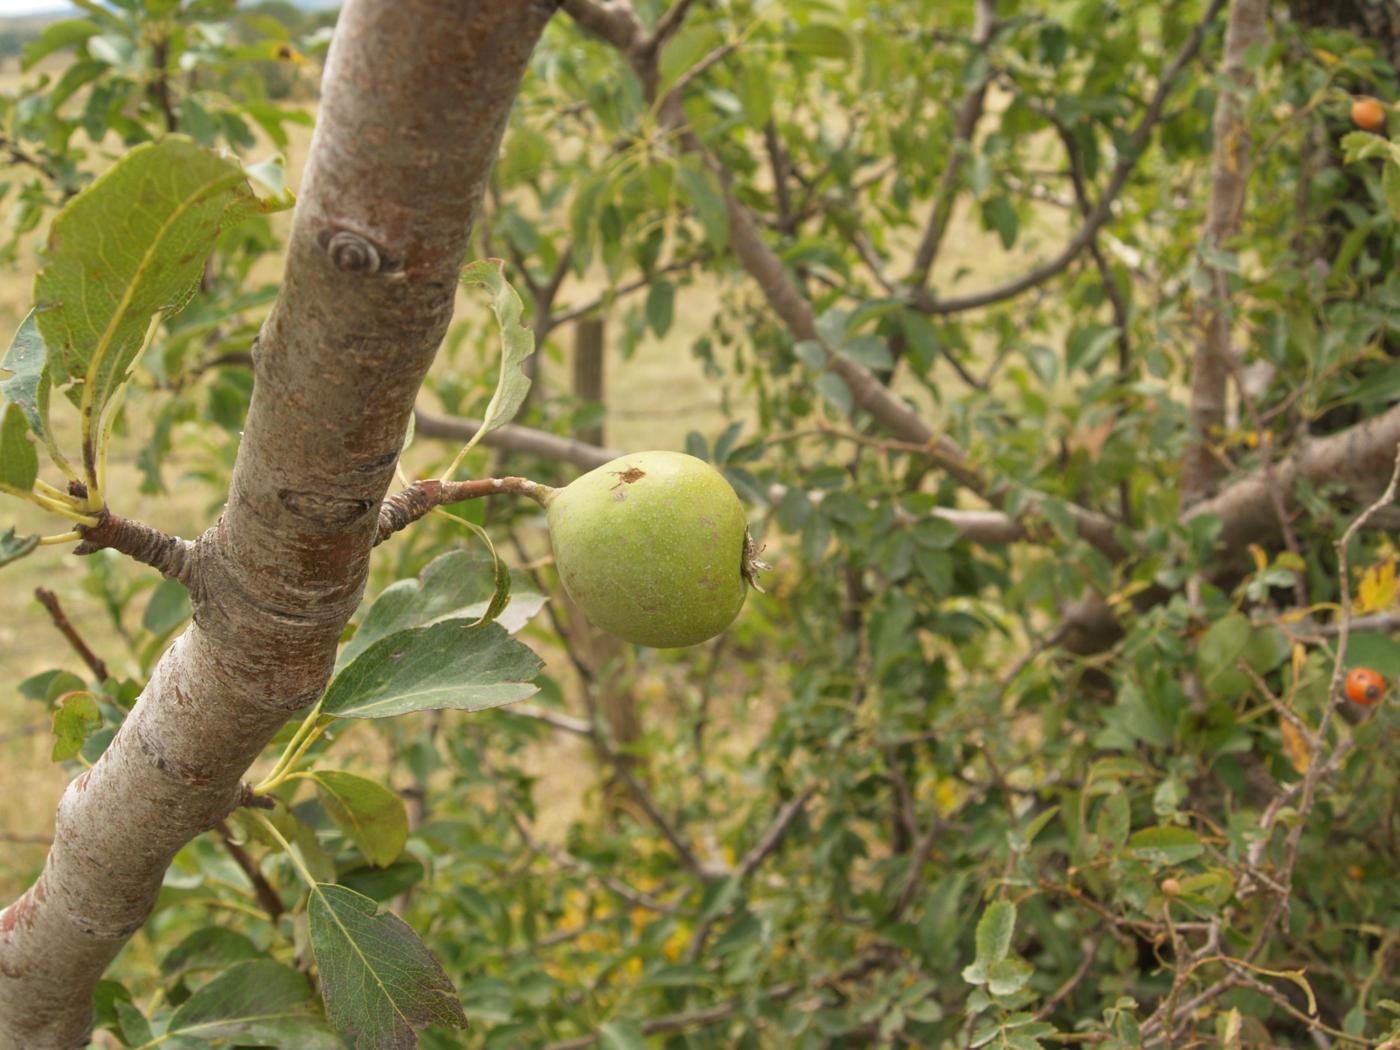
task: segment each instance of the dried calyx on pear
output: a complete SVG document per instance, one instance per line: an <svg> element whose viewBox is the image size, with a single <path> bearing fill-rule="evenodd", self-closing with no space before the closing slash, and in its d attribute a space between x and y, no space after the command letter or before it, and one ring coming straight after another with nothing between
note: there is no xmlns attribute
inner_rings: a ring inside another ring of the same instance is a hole
<svg viewBox="0 0 1400 1050"><path fill-rule="evenodd" d="M597 628L640 645L664 648L694 645L718 634L734 620L761 564L748 533L743 508L732 487L716 469L693 456L667 451L648 451L621 457L543 495L557 570L571 599Z"/></svg>

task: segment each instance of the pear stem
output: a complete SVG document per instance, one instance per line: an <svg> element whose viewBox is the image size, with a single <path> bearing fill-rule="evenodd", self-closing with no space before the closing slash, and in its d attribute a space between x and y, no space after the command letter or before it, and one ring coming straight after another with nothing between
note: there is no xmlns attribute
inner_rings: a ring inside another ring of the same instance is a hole
<svg viewBox="0 0 1400 1050"><path fill-rule="evenodd" d="M380 509L376 546L438 507L471 499L508 493L526 496L545 507L557 489L520 477L504 477L454 482L437 480L419 480L382 502Z"/></svg>

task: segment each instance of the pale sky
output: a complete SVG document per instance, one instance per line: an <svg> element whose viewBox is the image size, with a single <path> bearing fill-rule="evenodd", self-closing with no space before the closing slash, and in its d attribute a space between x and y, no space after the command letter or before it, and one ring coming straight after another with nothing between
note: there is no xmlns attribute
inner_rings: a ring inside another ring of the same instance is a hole
<svg viewBox="0 0 1400 1050"><path fill-rule="evenodd" d="M65 0L0 0L0 17L41 13L63 13L72 10L72 6Z"/></svg>

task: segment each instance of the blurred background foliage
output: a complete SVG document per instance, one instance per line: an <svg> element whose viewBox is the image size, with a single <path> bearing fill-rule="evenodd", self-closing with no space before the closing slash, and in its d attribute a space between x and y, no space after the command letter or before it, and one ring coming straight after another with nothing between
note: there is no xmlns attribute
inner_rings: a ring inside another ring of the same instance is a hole
<svg viewBox="0 0 1400 1050"><path fill-rule="evenodd" d="M1345 664L1398 674L1393 540L1384 526L1357 533L1345 595L1334 542L1386 484L1395 441L1320 478L1289 469L1295 451L1391 421L1400 395L1400 165L1381 133L1360 138L1349 117L1354 95L1396 100L1396 29L1375 4L1264 4L1269 24L1235 80L1223 73L1225 21L1240 1L703 0L676 5L636 0L637 25L667 30L662 47L630 59L571 17L598 5L570 0L533 60L475 235L478 255L505 259L540 343L526 412L468 460L469 473L562 482L608 454L532 441L541 432L611 449L682 448L726 471L775 567L728 633L685 652L641 650L604 638L571 609L553 574L541 514L524 502L462 505L515 565L524 639L547 659L539 696L519 710L417 715L338 734L318 762L381 779L404 797L413 832L397 861L375 868L306 790L282 789L341 882L392 906L425 937L463 995L470 1033L425 1032L428 1047L1399 1046L1396 705L1336 702L1339 601L1355 598ZM294 189L316 111L315 84L335 13L227 0L114 0L61 19L0 27L4 311L17 325L47 219L129 146L173 130L255 160L280 152ZM5 570L0 885L13 893L38 874L57 793L78 762L49 767L48 705L76 680L103 687L105 727L86 746L98 752L189 610L182 591L106 553L79 563L56 553ZM137 374L116 442L121 513L190 535L218 514L252 386L248 348L276 293L286 216L266 216L226 234L190 307L168 323ZM171 871L159 910L111 971L98 1045L136 1047L131 1010L156 1018L230 963L263 954L308 969L301 888L286 861L235 826L192 843ZM466 297L423 393L407 473L434 477L493 390L498 337L483 302ZM1249 528L1222 513L1180 514L1195 355L1209 309L1225 310L1236 356L1226 425L1206 436L1220 488L1263 478ZM1213 192L1213 122L1223 92L1237 98L1249 180L1239 232L1218 245L1201 236ZM376 553L369 597L471 541L461 527L429 518ZM53 587L105 672L71 654L30 595ZM816 336L785 310L745 238L744 220L810 313ZM938 441L890 425L891 403L914 415ZM877 381L874 401L828 354Z"/></svg>

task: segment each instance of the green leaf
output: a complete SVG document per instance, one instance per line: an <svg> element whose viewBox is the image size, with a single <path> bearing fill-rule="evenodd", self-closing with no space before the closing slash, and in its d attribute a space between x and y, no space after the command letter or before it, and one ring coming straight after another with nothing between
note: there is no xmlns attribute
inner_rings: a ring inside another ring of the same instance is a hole
<svg viewBox="0 0 1400 1050"><path fill-rule="evenodd" d="M326 1024L304 976L268 958L238 963L194 992L173 1014L164 1035L166 1039L178 1036L220 1040L290 1050L337 1050L343 1045Z"/></svg>
<svg viewBox="0 0 1400 1050"><path fill-rule="evenodd" d="M415 1030L431 1023L466 1028L466 1018L451 981L409 925L391 913L380 913L375 901L338 885L319 883L313 887L309 903L310 937L321 976L321 988L329 1019L340 1032L356 1035L356 1050L408 1050L416 1045Z"/></svg>
<svg viewBox="0 0 1400 1050"><path fill-rule="evenodd" d="M20 536L16 535L16 530L13 526L0 535L0 567L27 555L37 548L40 539L39 535Z"/></svg>
<svg viewBox="0 0 1400 1050"><path fill-rule="evenodd" d="M405 892L424 878L426 872L422 864L410 857L406 857L384 868L361 866L341 873L338 877L338 883L377 901L387 901Z"/></svg>
<svg viewBox="0 0 1400 1050"><path fill-rule="evenodd" d="M1393 219L1400 220L1400 164L1392 157L1384 165L1381 182L1383 195L1387 206Z"/></svg>
<svg viewBox="0 0 1400 1050"><path fill-rule="evenodd" d="M820 57L838 58L848 60L852 58L854 49L850 37L841 29L835 25L826 23L815 23L801 28L788 39L787 44L793 50Z"/></svg>
<svg viewBox="0 0 1400 1050"><path fill-rule="evenodd" d="M486 409L482 425L459 454L449 475L454 472L464 455L485 435L512 420L529 392L531 381L523 369L523 362L535 352L534 330L522 324L523 301L504 276L504 261L497 259L475 261L464 268L461 277L462 284L483 286L492 294L492 307L502 339L502 362L497 387Z"/></svg>
<svg viewBox="0 0 1400 1050"><path fill-rule="evenodd" d="M752 127L759 128L764 127L772 115L774 99L774 85L770 70L761 64L751 64L743 66L736 79L736 90L746 118Z"/></svg>
<svg viewBox="0 0 1400 1050"><path fill-rule="evenodd" d="M1132 835L1128 842L1129 848L1140 858L1149 862L1164 865L1177 865L1203 854L1204 849L1197 835L1187 828L1170 825L1164 825L1140 830Z"/></svg>
<svg viewBox="0 0 1400 1050"><path fill-rule="evenodd" d="M47 367L48 350L39 332L35 311L31 310L17 330L0 369L10 374L0 381L0 395L23 411L33 434L44 440L49 433L48 412L50 382Z"/></svg>
<svg viewBox="0 0 1400 1050"><path fill-rule="evenodd" d="M167 579L158 584L147 604L142 617L142 627L157 637L165 637L189 619L192 609L188 593L185 587L176 580Z"/></svg>
<svg viewBox="0 0 1400 1050"><path fill-rule="evenodd" d="M53 716L53 731L56 738L51 757L55 763L76 757L88 736L102 726L102 717L96 699L91 692L76 691L67 694L59 699L59 705Z"/></svg>
<svg viewBox="0 0 1400 1050"><path fill-rule="evenodd" d="M1005 958L1009 950L1016 920L1016 905L1006 901L997 901L987 907L977 925L975 937L977 962L987 965Z"/></svg>
<svg viewBox="0 0 1400 1050"><path fill-rule="evenodd" d="M1241 695L1248 686L1248 680L1238 669L1236 664L1249 638L1252 628L1247 618L1240 613L1231 613L1213 624L1199 642L1196 655L1198 669L1204 686L1219 695L1229 698Z"/></svg>
<svg viewBox="0 0 1400 1050"><path fill-rule="evenodd" d="M60 212L50 228L44 267L35 280L34 294L39 333L50 349L49 370L55 384L80 383L85 438L95 440L97 421L141 350L154 315L168 316L184 306L197 289L207 259L221 230L253 213L269 209L256 199L241 166L182 137L173 136L136 147Z"/></svg>
<svg viewBox="0 0 1400 1050"><path fill-rule="evenodd" d="M986 200L982 205L982 215L984 226L997 232L1005 249L1009 250L1016 242L1019 230L1019 222L1017 213L1009 198L1004 195L999 195Z"/></svg>
<svg viewBox="0 0 1400 1050"><path fill-rule="evenodd" d="M822 372L815 381L814 387L823 397L830 404L842 415L849 415L853 408L853 397L849 388L843 379L834 372Z"/></svg>
<svg viewBox="0 0 1400 1050"><path fill-rule="evenodd" d="M38 475L38 463L37 452L28 437L28 427L25 415L18 405L6 403L0 418L0 484L26 494L32 490Z"/></svg>
<svg viewBox="0 0 1400 1050"><path fill-rule="evenodd" d="M677 171L684 198L697 215L705 232L705 239L715 251L722 250L727 243L729 234L728 213L722 190L716 177L708 171L697 167L682 165Z"/></svg>
<svg viewBox="0 0 1400 1050"><path fill-rule="evenodd" d="M116 999L113 1003L121 1034L128 1046L135 1047L145 1046L154 1039L149 1023L139 1009L130 1000Z"/></svg>
<svg viewBox="0 0 1400 1050"><path fill-rule="evenodd" d="M21 70L27 72L38 62L54 52L74 46L101 32L102 28L91 20L79 18L57 20L47 25L39 36L25 45L22 52Z"/></svg>
<svg viewBox="0 0 1400 1050"><path fill-rule="evenodd" d="M648 323L657 337L664 337L671 327L674 317L675 285L663 278L657 278L650 287L646 302L645 310Z"/></svg>
<svg viewBox="0 0 1400 1050"><path fill-rule="evenodd" d="M267 831L264 820L273 826L291 848L290 856L308 870L314 880L329 881L336 879L336 865L334 860L321 845L315 831L307 824L300 820L288 809L280 807L270 811L239 809L230 817L232 823L245 835L275 849L285 850L283 843Z"/></svg>
<svg viewBox="0 0 1400 1050"><path fill-rule="evenodd" d="M1021 990L1034 974L1035 970L1033 965L1022 959L1013 957L996 960L987 967L988 983L988 991L993 995L1002 996L1011 995Z"/></svg>
<svg viewBox="0 0 1400 1050"><path fill-rule="evenodd" d="M197 930L186 937L164 957L160 965L161 974L170 980L187 973L209 971L224 971L234 964L259 957L260 953L252 941L242 934L224 927L211 926Z"/></svg>
<svg viewBox="0 0 1400 1050"><path fill-rule="evenodd" d="M487 610L497 589L495 566L500 563L482 552L471 550L454 550L439 556L426 566L417 579L400 580L386 588L373 603L359 628L342 650L336 667L344 667L375 642L396 632L450 618L470 619L482 616ZM495 620L510 633L517 631L542 608L546 600L522 578L511 580L508 604Z"/></svg>
<svg viewBox="0 0 1400 1050"><path fill-rule="evenodd" d="M407 812L401 796L377 782L347 772L318 770L309 774L317 788L324 806L334 821L372 864L382 868L392 864L402 853L409 831Z"/></svg>
<svg viewBox="0 0 1400 1050"><path fill-rule="evenodd" d="M646 1039L641 1029L635 1022L626 1020L615 1020L602 1025L598 1031L598 1044L605 1050L646 1050Z"/></svg>
<svg viewBox="0 0 1400 1050"><path fill-rule="evenodd" d="M342 718L380 718L421 710L448 708L472 711L503 705L527 698L538 690L533 681L543 663L538 656L496 624L477 626L459 618L395 633L374 643L336 676L327 691L322 712Z"/></svg>
<svg viewBox="0 0 1400 1050"><path fill-rule="evenodd" d="M681 78L710 53L724 44L724 36L713 22L691 21L683 26L669 41L659 57L657 97L664 97Z"/></svg>
<svg viewBox="0 0 1400 1050"><path fill-rule="evenodd" d="M974 963L964 968L962 975L966 982L977 985L988 983L991 979L993 965L1005 959L1010 949L1016 918L1016 908L1014 904L1004 901L997 901L987 907L978 923L975 936L976 956Z"/></svg>

